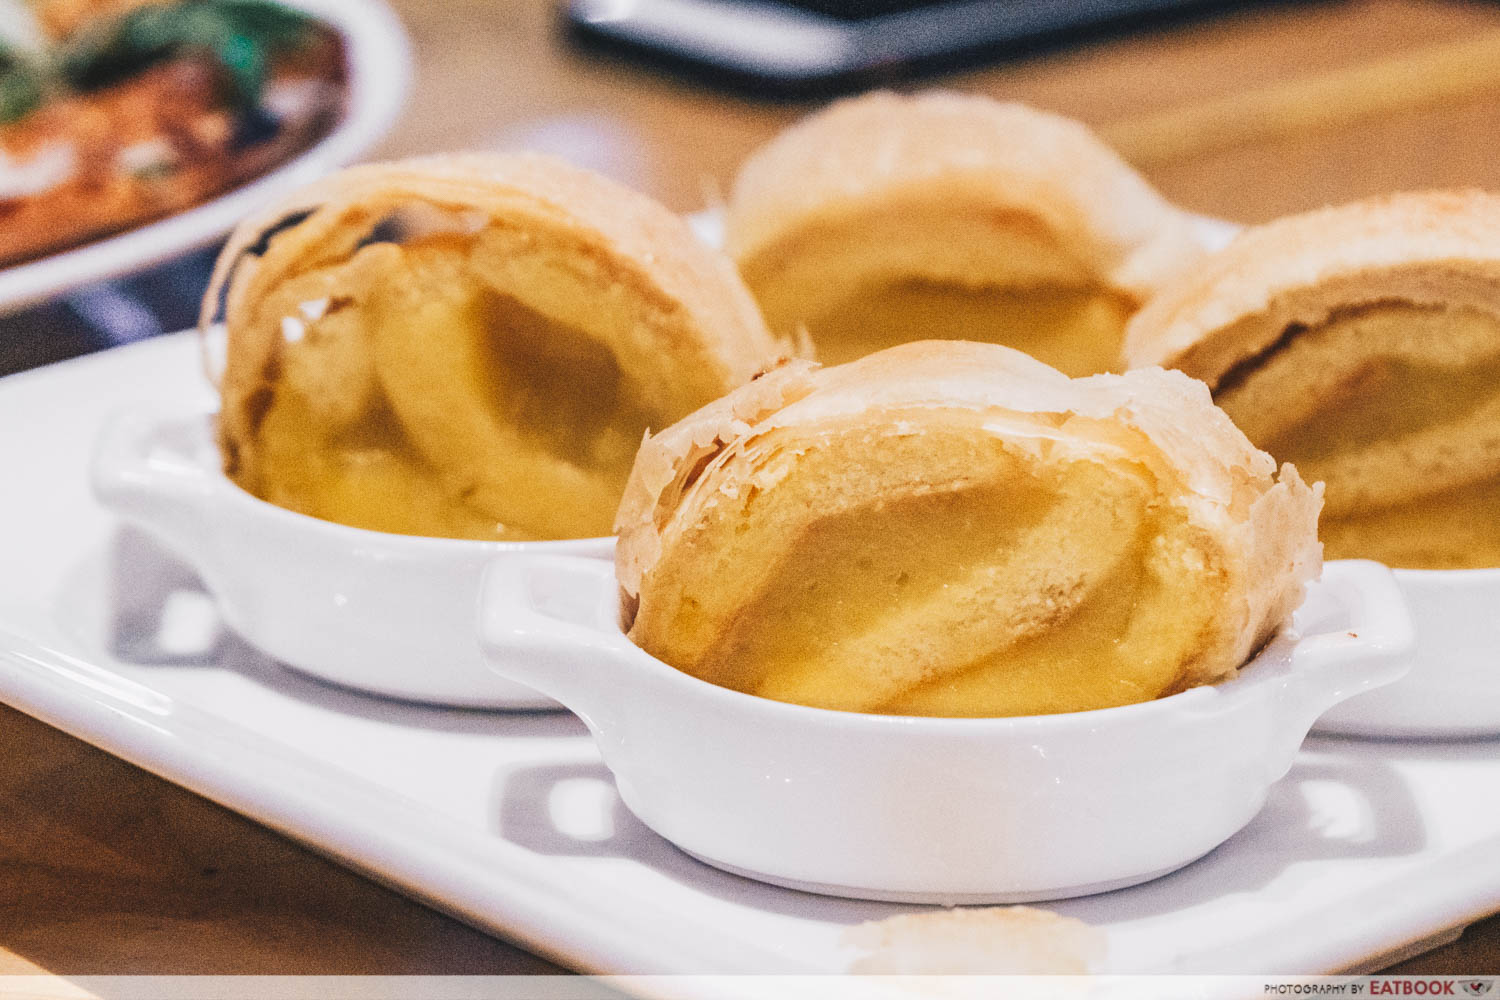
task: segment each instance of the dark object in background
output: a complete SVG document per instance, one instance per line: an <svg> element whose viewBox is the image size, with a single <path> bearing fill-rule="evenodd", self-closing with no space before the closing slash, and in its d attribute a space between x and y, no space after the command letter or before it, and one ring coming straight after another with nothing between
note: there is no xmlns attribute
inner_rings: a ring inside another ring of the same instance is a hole
<svg viewBox="0 0 1500 1000"><path fill-rule="evenodd" d="M808 96L870 86L914 73L1075 39L1081 35L1242 4L1246 0L564 0L565 16L577 39L631 49L671 68L707 76L714 82L768 96Z"/></svg>
<svg viewBox="0 0 1500 1000"><path fill-rule="evenodd" d="M188 254L123 279L82 287L59 298L0 318L0 377L62 360L195 326L202 293L220 249L217 245Z"/></svg>

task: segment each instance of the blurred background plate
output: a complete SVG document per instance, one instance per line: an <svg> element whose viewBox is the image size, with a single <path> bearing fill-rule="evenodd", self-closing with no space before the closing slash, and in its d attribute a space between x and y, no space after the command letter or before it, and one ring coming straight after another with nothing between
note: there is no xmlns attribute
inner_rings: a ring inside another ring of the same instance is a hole
<svg viewBox="0 0 1500 1000"><path fill-rule="evenodd" d="M281 0L287 6L310 13L339 32L344 39L348 73L345 114L331 132L308 150L249 182L187 210L115 235L0 270L0 316L87 285L130 274L219 240L252 210L330 171L358 159L390 130L404 102L412 69L408 36L394 12L381 0Z"/></svg>

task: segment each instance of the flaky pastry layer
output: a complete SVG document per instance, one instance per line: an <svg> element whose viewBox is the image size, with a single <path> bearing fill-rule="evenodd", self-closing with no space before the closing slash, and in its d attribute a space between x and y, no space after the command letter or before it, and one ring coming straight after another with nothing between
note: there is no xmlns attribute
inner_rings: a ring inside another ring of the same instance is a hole
<svg viewBox="0 0 1500 1000"><path fill-rule="evenodd" d="M604 533L635 444L646 428L663 425L735 386L782 354L729 261L698 242L681 220L651 200L592 173L543 156L466 154L356 167L319 182L240 225L221 256L202 309L205 328L222 311L229 338L218 433L228 473L258 495L323 517L318 504L357 511L359 527L480 537L566 537L579 532ZM407 519L380 508L428 509Z"/></svg>
<svg viewBox="0 0 1500 1000"><path fill-rule="evenodd" d="M890 201L947 206L956 218L971 210L1013 218L1019 231L1038 235L1038 245L1052 248L1052 258L1012 262L1018 284L1037 284L1046 279L1087 277L1109 288L1144 297L1202 251L1187 217L1164 200L1125 162L1080 122L1022 105L937 90L909 97L881 91L841 101L786 130L746 161L736 179L728 205L726 248L737 262L754 258L798 231L827 224Z"/></svg>
<svg viewBox="0 0 1500 1000"><path fill-rule="evenodd" d="M838 102L789 129L745 161L727 205L726 244L773 330L786 336L806 328L820 360L837 364L889 346L921 339L975 340L1015 346L1075 376L1117 369L1123 324L1146 296L1203 252L1190 218L1167 203L1126 163L1082 124L1022 105L941 91L909 97L880 92Z"/></svg>
<svg viewBox="0 0 1500 1000"><path fill-rule="evenodd" d="M1290 217L1247 231L1225 249L1166 288L1131 320L1124 350L1130 364L1173 366L1210 384L1216 399L1258 445L1327 483L1326 537L1335 555L1377 558L1402 566L1439 568L1496 564L1500 531L1477 539L1474 525L1492 523L1500 501L1500 236L1500 197L1476 191L1440 191L1393 195Z"/></svg>
<svg viewBox="0 0 1500 1000"><path fill-rule="evenodd" d="M1130 320L1123 349L1129 367L1158 365L1180 369L1216 388L1225 374L1270 348L1289 330L1317 326L1341 309L1386 302L1439 307L1468 307L1500 314L1500 197L1479 191L1435 191L1389 195L1288 217L1244 231L1228 247L1178 275Z"/></svg>
<svg viewBox="0 0 1500 1000"><path fill-rule="evenodd" d="M1143 700L1227 677L1286 619L1321 564L1315 528L1320 494L1254 447L1211 402L1202 384L1160 369L1074 380L1003 346L944 341L904 345L831 369L796 362L777 369L649 439L639 451L618 517L617 569L632 639L668 663L718 683L787 701L864 711L949 715L1068 711ZM1158 602L1164 617L1136 613L1131 595ZM1175 604L1192 604L1181 621L1169 621ZM1119 644L1123 661L1101 650Z"/></svg>

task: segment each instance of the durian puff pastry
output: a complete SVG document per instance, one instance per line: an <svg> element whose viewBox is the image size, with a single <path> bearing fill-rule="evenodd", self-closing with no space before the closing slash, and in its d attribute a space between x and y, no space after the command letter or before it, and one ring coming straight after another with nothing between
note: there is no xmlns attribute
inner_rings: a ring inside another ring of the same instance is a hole
<svg viewBox="0 0 1500 1000"><path fill-rule="evenodd" d="M699 243L677 217L644 196L563 162L532 155L475 154L357 167L331 177L240 227L223 253L203 310L206 326L223 295L227 338L219 434L227 474L253 494L289 509L357 527L418 535L523 540L607 535L636 449L647 428L661 428L750 378L780 354L728 259Z"/></svg>
<svg viewBox="0 0 1500 1000"><path fill-rule="evenodd" d="M1500 567L1500 198L1477 192L1430 192L1391 196L1289 217L1252 230L1161 294L1131 322L1126 348L1130 363L1173 366L1209 383L1218 402L1256 444L1327 486L1322 536L1330 558L1367 557L1405 568Z"/></svg>
<svg viewBox="0 0 1500 1000"><path fill-rule="evenodd" d="M1170 275L1202 254L1192 219L1163 200L1134 170L1081 123L1016 104L940 91L911 97L877 93L839 102L787 130L745 162L733 186L726 217L726 244L773 330L788 336L805 327L823 363L841 363L885 347L922 339L960 339L1008 344L1075 376L1118 369L1121 333L1130 314Z"/></svg>
<svg viewBox="0 0 1500 1000"><path fill-rule="evenodd" d="M701 410L643 444L618 517L617 571L630 638L662 661L710 682L776 700L847 711L938 716L1004 716L1088 710L1145 701L1229 677L1284 621L1321 565L1316 530L1320 493L1251 445L1192 379L1160 369L1074 379L1003 346L934 340L900 346L824 370L793 361Z"/></svg>

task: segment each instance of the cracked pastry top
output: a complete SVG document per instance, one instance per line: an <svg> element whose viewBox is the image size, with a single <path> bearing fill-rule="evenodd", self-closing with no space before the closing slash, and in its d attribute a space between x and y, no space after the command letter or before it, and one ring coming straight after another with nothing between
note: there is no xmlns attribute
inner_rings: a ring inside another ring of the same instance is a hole
<svg viewBox="0 0 1500 1000"><path fill-rule="evenodd" d="M222 306L228 337L218 432L226 473L246 490L279 506L356 527L428 536L530 540L606 535L636 449L646 430L666 426L746 380L781 353L728 259L698 242L676 216L644 196L561 161L533 155L472 154L357 167L328 178L241 226L224 250L203 307L205 328Z"/></svg>
<svg viewBox="0 0 1500 1000"><path fill-rule="evenodd" d="M1204 386L1176 372L1147 370L1074 379L1003 346L935 340L899 346L835 368L789 362L650 438L641 448L618 515L617 571L629 637L652 656L706 681L767 698L824 708L905 715L1004 716L1079 711L1141 702L1230 677L1300 603L1304 583L1319 573L1318 490L1253 446L1211 402Z"/></svg>
<svg viewBox="0 0 1500 1000"><path fill-rule="evenodd" d="M1255 443L1327 486L1322 535L1330 558L1371 558L1406 568L1500 567L1500 198L1477 191L1399 194L1294 216L1247 231L1229 247L1171 285L1131 322L1125 353L1130 363L1174 366L1210 384L1216 400Z"/></svg>
<svg viewBox="0 0 1500 1000"><path fill-rule="evenodd" d="M788 336L805 327L823 363L841 363L896 344L925 339L966 339L1014 346L1074 376L1118 369L1120 338L1126 320L1166 278L1202 253L1191 218L1169 204L1082 123L1020 105L941 91L912 97L881 92L838 102L785 131L743 163L727 205L726 245L774 331Z"/></svg>

